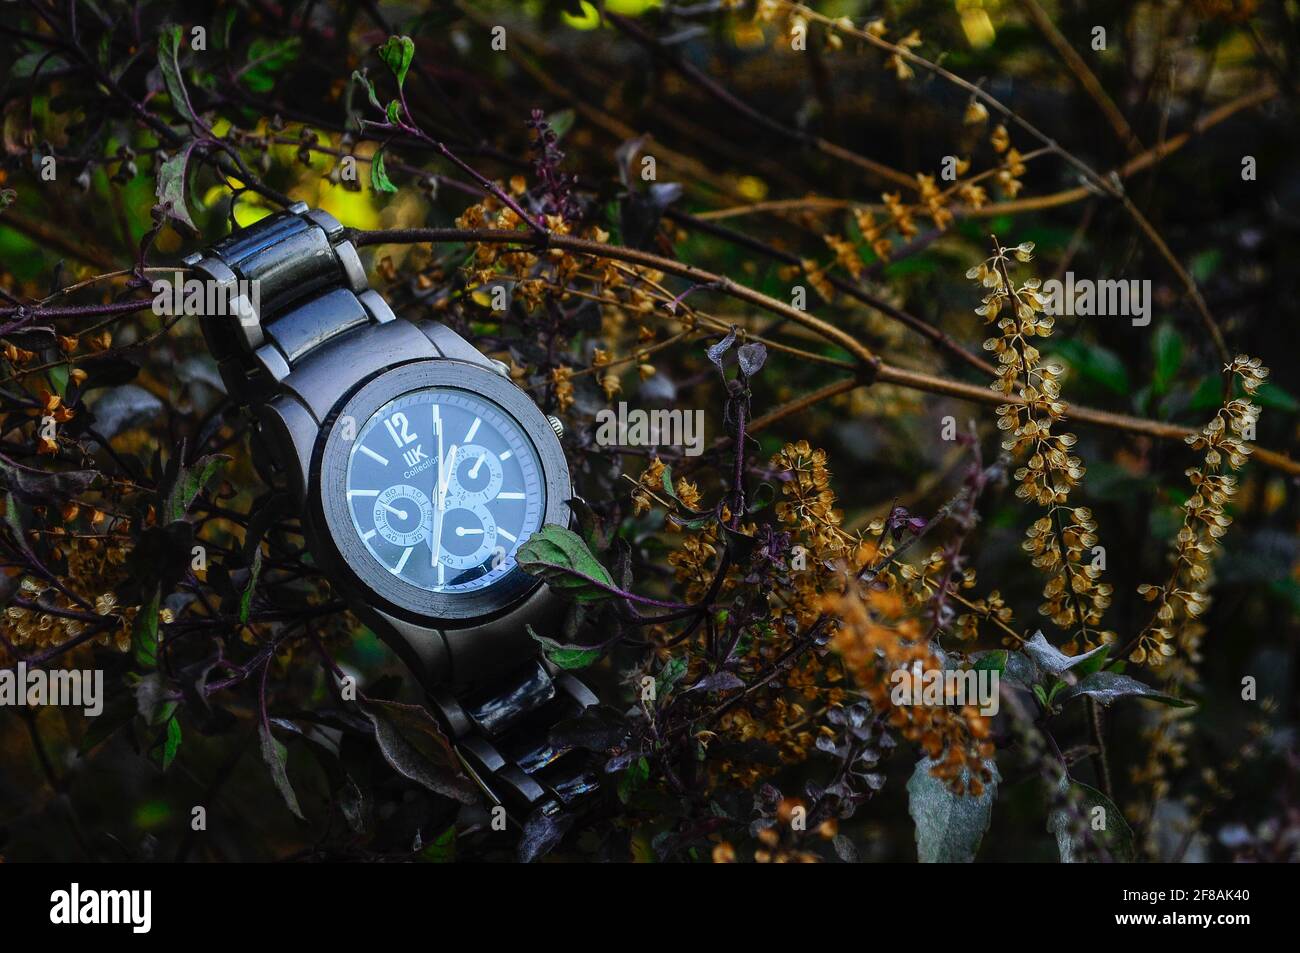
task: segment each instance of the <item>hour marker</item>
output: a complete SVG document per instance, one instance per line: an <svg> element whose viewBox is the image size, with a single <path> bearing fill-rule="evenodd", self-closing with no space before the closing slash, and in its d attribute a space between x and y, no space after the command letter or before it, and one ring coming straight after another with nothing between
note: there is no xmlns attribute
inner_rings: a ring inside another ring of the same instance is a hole
<svg viewBox="0 0 1300 953"><path fill-rule="evenodd" d="M372 528L372 529L365 533L361 537L363 541L367 541L376 535L377 530Z"/></svg>
<svg viewBox="0 0 1300 953"><path fill-rule="evenodd" d="M523 492L515 491L506 491L498 494L497 499L512 500L520 500L525 499L525 495Z"/></svg>
<svg viewBox="0 0 1300 953"><path fill-rule="evenodd" d="M440 586L444 584L445 576L445 565L439 562L438 567L438 585Z"/></svg>
<svg viewBox="0 0 1300 953"><path fill-rule="evenodd" d="M512 451L508 449L499 454L499 459L503 461L508 460L512 455Z"/></svg>
<svg viewBox="0 0 1300 953"><path fill-rule="evenodd" d="M414 547L408 547L403 553L398 562L392 571L395 574L400 574L413 551Z"/></svg>
<svg viewBox="0 0 1300 953"><path fill-rule="evenodd" d="M471 443L477 432L481 423L481 418L475 417L469 429L464 438L463 443Z"/></svg>
<svg viewBox="0 0 1300 953"><path fill-rule="evenodd" d="M360 445L358 449L362 452L382 465L387 466L389 462L388 459L364 445Z"/></svg>
<svg viewBox="0 0 1300 953"><path fill-rule="evenodd" d="M513 543L517 541L517 537L512 534L508 531L502 528L498 527L498 534Z"/></svg>
<svg viewBox="0 0 1300 953"><path fill-rule="evenodd" d="M357 489L347 491L348 498L350 499L357 496L362 497L377 497L380 491L376 489L367 490Z"/></svg>

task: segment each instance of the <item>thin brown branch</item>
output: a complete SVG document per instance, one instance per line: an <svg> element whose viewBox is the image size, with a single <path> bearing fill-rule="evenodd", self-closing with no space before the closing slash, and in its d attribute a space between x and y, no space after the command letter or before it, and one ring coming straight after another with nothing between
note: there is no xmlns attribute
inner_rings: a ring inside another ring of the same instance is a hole
<svg viewBox="0 0 1300 953"><path fill-rule="evenodd" d="M1113 100L1107 93L1096 76L1035 0L1021 0L1021 4L1026 13L1060 57L1079 84L1097 105L1121 142L1133 153L1142 151L1142 144Z"/></svg>
<svg viewBox="0 0 1300 953"><path fill-rule="evenodd" d="M730 278L648 252L564 235L550 235L544 242L547 247L593 257L619 260L672 274L717 291L809 328L847 351L867 368L875 367L879 359L856 338L840 329L807 313L736 282ZM483 229L429 229L416 228L352 232L357 245L367 245L453 242L518 244L537 247L543 245L543 237L520 231Z"/></svg>
<svg viewBox="0 0 1300 953"><path fill-rule="evenodd" d="M878 381L991 405L1024 401L1016 396L1006 396L987 388L881 363L869 348L837 327L729 279L649 252L555 234L549 238L549 247L598 258L626 261L682 277L803 325L844 348L862 363L860 385ZM486 229L442 229L414 228L351 232L356 245L432 243L494 243L538 246L541 239L532 232ZM1190 428L1079 406L1071 406L1067 415L1077 421L1162 439L1180 441L1193 432ZM1260 463L1291 474L1300 474L1300 463L1283 454L1254 447L1254 458Z"/></svg>

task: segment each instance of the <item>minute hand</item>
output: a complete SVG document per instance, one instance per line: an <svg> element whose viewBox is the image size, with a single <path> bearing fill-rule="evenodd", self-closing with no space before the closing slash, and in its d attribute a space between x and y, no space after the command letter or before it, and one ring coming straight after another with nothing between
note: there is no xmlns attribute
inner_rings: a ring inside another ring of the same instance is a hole
<svg viewBox="0 0 1300 953"><path fill-rule="evenodd" d="M440 560L441 552L441 538L442 526L445 513L445 499L449 485L449 468L454 463L458 449L458 445L452 445L444 459L440 459L435 507L431 541L432 565L437 566Z"/></svg>
<svg viewBox="0 0 1300 953"><path fill-rule="evenodd" d="M437 482L430 490L436 507L440 496L439 491L443 477L444 462L443 449L443 429L440 406L435 402L432 413L435 432L437 467ZM439 563L440 549L441 515L439 512L435 517L437 529L431 530L431 565L436 567Z"/></svg>

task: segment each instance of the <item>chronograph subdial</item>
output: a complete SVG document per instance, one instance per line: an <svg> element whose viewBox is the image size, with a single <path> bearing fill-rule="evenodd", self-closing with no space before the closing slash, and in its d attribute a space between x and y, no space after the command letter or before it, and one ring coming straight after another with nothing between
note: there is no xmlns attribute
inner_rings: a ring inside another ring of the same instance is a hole
<svg viewBox="0 0 1300 953"><path fill-rule="evenodd" d="M428 496L420 490L407 484L397 484L386 489L376 497L373 509L374 526L381 536L394 545L405 547L413 546L429 537L433 523L433 506Z"/></svg>
<svg viewBox="0 0 1300 953"><path fill-rule="evenodd" d="M486 503L495 499L502 489L504 478L503 466L497 455L481 445L469 444L459 448L449 470L447 497L449 506L464 502Z"/></svg>
<svg viewBox="0 0 1300 953"><path fill-rule="evenodd" d="M448 568L456 570L466 570L477 567L489 562L497 545L498 529L495 519L482 503L470 503L458 505L449 504L443 521L440 562Z"/></svg>

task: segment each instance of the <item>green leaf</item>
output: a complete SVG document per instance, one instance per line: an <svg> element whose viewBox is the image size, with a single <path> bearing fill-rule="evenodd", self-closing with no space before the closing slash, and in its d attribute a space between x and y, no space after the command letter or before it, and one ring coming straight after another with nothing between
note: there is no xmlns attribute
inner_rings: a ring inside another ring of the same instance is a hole
<svg viewBox="0 0 1300 953"><path fill-rule="evenodd" d="M1219 376L1212 374L1202 379L1194 392L1188 405L1188 410L1194 412L1212 410L1221 407L1223 402L1223 385L1222 380Z"/></svg>
<svg viewBox="0 0 1300 953"><path fill-rule="evenodd" d="M1104 793L1084 783L1062 778L1062 788L1068 786L1072 794L1077 797L1076 804L1097 840L1106 848L1111 860L1118 862L1133 862L1136 858L1133 832L1120 810ZM1070 831L1069 814L1064 808L1053 812L1049 817L1047 827L1056 837L1061 863L1077 863L1076 844Z"/></svg>
<svg viewBox="0 0 1300 953"><path fill-rule="evenodd" d="M679 681L685 676L688 668L688 662L686 658L679 656L674 656L667 661L656 678L656 699L661 699L668 695Z"/></svg>
<svg viewBox="0 0 1300 953"><path fill-rule="evenodd" d="M1032 689L1033 693L1042 708L1046 709L1050 707L1046 691L1042 685L1038 684L1033 684Z"/></svg>
<svg viewBox="0 0 1300 953"><path fill-rule="evenodd" d="M181 45L182 28L177 24L163 29L158 41L159 57L159 67L173 107L186 121L193 125L200 125L198 118L194 112L187 93L178 60Z"/></svg>
<svg viewBox="0 0 1300 953"><path fill-rule="evenodd" d="M1056 698L1064 689L1068 687L1068 682L1061 680L1056 680L1050 687L1047 692L1046 700L1046 704L1049 708Z"/></svg>
<svg viewBox="0 0 1300 953"><path fill-rule="evenodd" d="M422 707L381 700L367 699L359 707L373 725L377 742L385 759L398 773L436 793L466 804L473 803L477 798L477 790L471 781L462 773L458 759L451 745L430 713Z"/></svg>
<svg viewBox="0 0 1300 953"><path fill-rule="evenodd" d="M413 58L415 49L414 41L408 36L391 36L379 49L379 55L393 73L400 89L402 87Z"/></svg>
<svg viewBox="0 0 1300 953"><path fill-rule="evenodd" d="M1066 361L1084 378L1120 395L1130 393L1128 374L1124 364L1115 353L1099 345L1092 345L1076 339L1057 342L1054 351L1058 356Z"/></svg>
<svg viewBox="0 0 1300 953"><path fill-rule="evenodd" d="M926 276L936 274L940 268L939 262L918 255L889 263L885 267L883 273L887 279L901 279L916 275ZM866 253L862 255L863 261L869 264L873 264L879 261L873 251L867 248Z"/></svg>
<svg viewBox="0 0 1300 953"><path fill-rule="evenodd" d="M246 65L240 77L252 92L263 94L269 93L274 87L278 76L297 61L301 39L294 37L278 41L259 37L254 39L249 46Z"/></svg>
<svg viewBox="0 0 1300 953"><path fill-rule="evenodd" d="M574 124L575 118L575 112L572 108L560 110L546 117L546 121L556 136L557 141L562 140Z"/></svg>
<svg viewBox="0 0 1300 953"><path fill-rule="evenodd" d="M456 830L455 825L450 825L421 851L418 857L419 862L432 863L451 863L455 861L456 855Z"/></svg>
<svg viewBox="0 0 1300 953"><path fill-rule="evenodd" d="M220 468L230 457L223 454L210 454L199 459L193 467L182 466L176 480L165 502L163 514L167 523L184 519L193 500Z"/></svg>
<svg viewBox="0 0 1300 953"><path fill-rule="evenodd" d="M1104 705L1109 705L1118 699L1130 697L1141 698L1174 707L1195 707L1194 703L1189 701L1165 694L1128 676L1109 671L1098 671L1088 676L1061 694L1062 703L1083 695L1094 698Z"/></svg>
<svg viewBox="0 0 1300 953"><path fill-rule="evenodd" d="M918 860L924 863L973 862L983 836L989 825L999 777L995 762L990 759L984 763L992 772L992 778L978 797L954 794L944 780L934 777L931 770L938 762L924 756L917 763L907 787L909 798L909 811L914 821Z"/></svg>
<svg viewBox="0 0 1300 953"><path fill-rule="evenodd" d="M661 482L664 490L670 499L676 500L680 501L675 490L672 475L672 467L666 464L661 474Z"/></svg>
<svg viewBox="0 0 1300 953"><path fill-rule="evenodd" d="M10 68L10 76L15 79L24 80L30 79L35 73L38 66L43 73L67 69L70 65L65 58L58 54L51 54L46 49L27 53L15 59Z"/></svg>
<svg viewBox="0 0 1300 953"><path fill-rule="evenodd" d="M1163 394L1167 392L1181 367L1184 353L1184 343L1172 324L1165 322L1157 328L1153 343L1155 358L1153 386L1157 394Z"/></svg>
<svg viewBox="0 0 1300 953"><path fill-rule="evenodd" d="M546 653L548 658L561 669L574 670L585 668L592 664L600 658L601 654L600 649L584 649L576 648L560 649Z"/></svg>
<svg viewBox="0 0 1300 953"><path fill-rule="evenodd" d="M66 390L69 377L69 365L63 364L52 366L47 373L53 390L55 393L62 397L66 396Z"/></svg>
<svg viewBox="0 0 1300 953"><path fill-rule="evenodd" d="M648 780L650 772L648 759L641 757L631 763L620 778L617 787L617 793L621 802L626 804L637 790Z"/></svg>
<svg viewBox="0 0 1300 953"><path fill-rule="evenodd" d="M993 650L980 657L973 666L974 671L995 671L1001 674L1006 670L1009 654L1008 650Z"/></svg>
<svg viewBox="0 0 1300 953"><path fill-rule="evenodd" d="M287 774L287 747L272 735L268 719L263 717L258 719L260 748L263 759L270 769L273 782L291 813L300 819L306 820Z"/></svg>
<svg viewBox="0 0 1300 953"><path fill-rule="evenodd" d="M606 599L620 594L609 573L590 551L579 535L557 524L548 524L530 536L517 552L516 560L524 570L547 581L551 589L578 602L588 602Z"/></svg>
<svg viewBox="0 0 1300 953"><path fill-rule="evenodd" d="M372 190L378 192L396 192L397 188L391 181L386 172L384 158L384 151L381 147L372 157L370 178Z"/></svg>
<svg viewBox="0 0 1300 953"><path fill-rule="evenodd" d="M248 581L240 596L238 611L238 616L240 624L247 624L250 615L252 600L262 566L262 555L260 545L253 549L252 561Z"/></svg>
<svg viewBox="0 0 1300 953"><path fill-rule="evenodd" d="M226 10L222 16L220 36L222 50L229 50L231 47L231 34L234 22L238 13L237 9L231 8Z"/></svg>
<svg viewBox="0 0 1300 953"><path fill-rule="evenodd" d="M1223 259L1223 250L1215 248L1197 254L1192 257L1188 269L1195 281L1199 284L1204 284L1218 271Z"/></svg>
<svg viewBox="0 0 1300 953"><path fill-rule="evenodd" d="M379 100L374 86L364 71L358 70L354 70L351 76L352 82L357 83L361 83L366 89L370 103L378 110L384 110Z"/></svg>
<svg viewBox="0 0 1300 953"><path fill-rule="evenodd" d="M1106 643L1095 650L1076 657L1083 660L1072 667L1076 675L1081 677L1090 675L1104 668L1107 663L1110 645Z"/></svg>
<svg viewBox="0 0 1300 953"><path fill-rule="evenodd" d="M397 100L393 100L389 102L386 111L386 115L389 122L395 125L399 122L401 113L401 103Z"/></svg>
<svg viewBox="0 0 1300 953"><path fill-rule="evenodd" d="M1270 381L1260 386L1253 397L1253 401L1264 408L1289 412L1300 411L1300 401L1276 384Z"/></svg>
<svg viewBox="0 0 1300 953"><path fill-rule="evenodd" d="M159 611L161 591L159 586L155 586L151 598L137 610L132 632L132 650L135 661L144 668L155 668L157 664Z"/></svg>
<svg viewBox="0 0 1300 953"><path fill-rule="evenodd" d="M166 771L174 760L182 741L182 734L178 720L174 717L170 717L166 725L166 731L161 758L161 764L162 770Z"/></svg>
<svg viewBox="0 0 1300 953"><path fill-rule="evenodd" d="M172 717L178 706L178 702L166 699L162 674L156 671L143 675L129 672L125 680L134 696L136 713L151 727L163 725Z"/></svg>
<svg viewBox="0 0 1300 953"><path fill-rule="evenodd" d="M189 162L196 144L191 140L180 151L163 162L158 169L156 191L158 204L168 208L168 215L186 224L191 230L197 231L197 227L190 216L187 200L187 182Z"/></svg>
<svg viewBox="0 0 1300 953"><path fill-rule="evenodd" d="M165 724L168 720L172 719L179 707L179 702L165 699L160 702L155 716L150 723L155 725L160 724Z"/></svg>
<svg viewBox="0 0 1300 953"><path fill-rule="evenodd" d="M545 656L561 669L574 670L585 668L597 661L602 656L602 648L576 645L565 645L536 633L530 625L525 627L530 636L542 646Z"/></svg>

